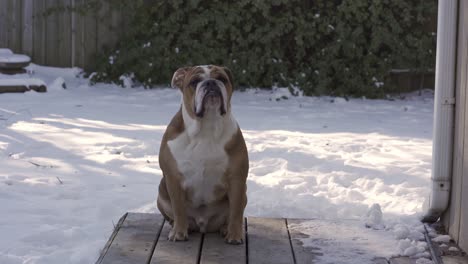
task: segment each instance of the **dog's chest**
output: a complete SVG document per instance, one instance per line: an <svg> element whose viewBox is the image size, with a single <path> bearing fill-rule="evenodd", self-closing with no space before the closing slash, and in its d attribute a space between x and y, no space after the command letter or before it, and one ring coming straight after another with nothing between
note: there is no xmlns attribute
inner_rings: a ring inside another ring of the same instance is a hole
<svg viewBox="0 0 468 264"><path fill-rule="evenodd" d="M222 187L222 178L228 166L228 157L225 151L223 142L217 142L207 138L202 138L189 141L188 136L182 135L172 141L168 142L171 152L175 159L179 170L183 176L183 180L182 185L184 189L191 189L192 198L192 203L196 206L207 204L215 200L215 187Z"/></svg>

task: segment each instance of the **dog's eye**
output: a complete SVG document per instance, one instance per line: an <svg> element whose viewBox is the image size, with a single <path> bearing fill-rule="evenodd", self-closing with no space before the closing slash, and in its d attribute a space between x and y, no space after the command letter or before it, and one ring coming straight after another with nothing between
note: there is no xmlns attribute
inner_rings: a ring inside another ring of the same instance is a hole
<svg viewBox="0 0 468 264"><path fill-rule="evenodd" d="M222 77L217 78L217 80L218 80L225 84L227 83L227 79L221 76Z"/></svg>
<svg viewBox="0 0 468 264"><path fill-rule="evenodd" d="M191 86L196 87L200 81L200 79L195 79L191 81L190 84Z"/></svg>

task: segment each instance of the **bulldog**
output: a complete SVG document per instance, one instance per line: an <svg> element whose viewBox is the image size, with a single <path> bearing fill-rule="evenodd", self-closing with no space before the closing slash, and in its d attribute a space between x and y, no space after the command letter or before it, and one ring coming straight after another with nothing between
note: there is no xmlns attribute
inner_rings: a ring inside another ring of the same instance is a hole
<svg viewBox="0 0 468 264"><path fill-rule="evenodd" d="M159 162L163 175L160 183L157 204L159 210L172 227L168 239L172 241L179 241L188 240L188 232L220 232L224 237L226 242L232 244L243 244L243 215L247 201L246 186L249 164L247 149L242 133L231 111L231 99L233 91L233 78L229 69L220 66L208 65L180 68L174 74L171 83L172 87L180 89L182 96L181 106L166 129L160 147Z"/></svg>

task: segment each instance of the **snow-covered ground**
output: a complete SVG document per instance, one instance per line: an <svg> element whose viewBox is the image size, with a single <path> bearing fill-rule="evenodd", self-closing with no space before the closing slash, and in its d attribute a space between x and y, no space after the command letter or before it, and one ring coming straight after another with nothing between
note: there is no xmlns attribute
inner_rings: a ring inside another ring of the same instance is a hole
<svg viewBox="0 0 468 264"><path fill-rule="evenodd" d="M159 144L166 126L180 105L180 92L169 88L148 90L141 88L127 89L105 84L90 86L87 79L77 78L80 69L58 69L31 65L34 75L21 77L43 79L49 86L48 93L0 94L0 264L19 263L93 263L119 218L124 212L156 212L157 187L161 177L158 161ZM323 246L324 262L333 261L330 248L352 248L356 237L361 237L375 255L387 257L399 254L413 255L423 252L424 245L418 243L423 227L417 220L429 191L431 160L433 97L432 92L424 92L423 96L408 95L405 100L375 100L322 97L283 97L285 90L268 91L251 89L233 94L233 111L243 131L249 151L250 167L246 216L257 216L301 218L319 218L318 229L310 228L310 235L329 235L340 231L348 241L330 240ZM384 218L380 221L380 210L367 212L373 204L379 204ZM0 74L0 80L13 77ZM364 227L366 222L373 228ZM357 224L342 224L350 221Z"/></svg>

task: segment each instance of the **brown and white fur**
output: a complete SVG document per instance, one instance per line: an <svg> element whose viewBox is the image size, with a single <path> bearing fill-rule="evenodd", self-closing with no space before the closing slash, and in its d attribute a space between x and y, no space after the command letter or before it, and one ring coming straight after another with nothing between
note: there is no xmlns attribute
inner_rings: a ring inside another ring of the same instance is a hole
<svg viewBox="0 0 468 264"><path fill-rule="evenodd" d="M188 240L188 231L213 232L219 232L225 237L225 241L232 244L242 244L243 232L243 213L247 202L246 189L246 182L249 164L246 146L240 129L231 112L231 98L233 90L232 74L227 68L211 65L180 68L174 74L172 81L172 87L179 88L182 93L182 102L181 107L168 126L161 142L159 161L163 174L159 187L159 193L157 201L158 208L172 226L168 239L173 241Z"/></svg>

